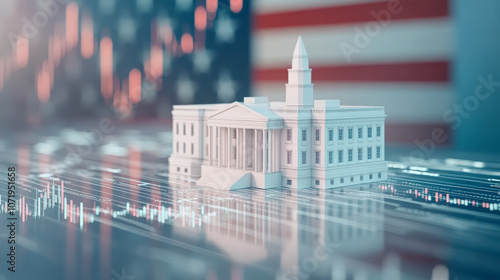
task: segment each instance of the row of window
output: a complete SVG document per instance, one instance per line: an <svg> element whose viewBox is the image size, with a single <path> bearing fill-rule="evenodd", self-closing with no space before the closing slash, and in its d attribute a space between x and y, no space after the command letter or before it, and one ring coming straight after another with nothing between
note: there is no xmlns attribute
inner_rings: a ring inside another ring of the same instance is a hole
<svg viewBox="0 0 500 280"><path fill-rule="evenodd" d="M184 141L182 144L182 153L185 154L187 153L186 144ZM180 153L180 143L178 142L176 142L176 153ZM190 151L191 155L194 155L194 143L191 143L190 147L191 147Z"/></svg>
<svg viewBox="0 0 500 280"><path fill-rule="evenodd" d="M343 163L345 158L344 157L344 150L337 150L337 163ZM354 149L347 149L347 161L350 162L354 161ZM315 151L314 160L315 164L320 164L321 160L321 151ZM365 159L369 160L373 159L373 147L366 148L367 154ZM360 161L364 160L363 148L357 148L357 160ZM328 157L328 164L334 164L334 151L328 151L327 155ZM301 156L301 162L303 165L307 164L307 151L302 151ZM381 157L381 147L377 146L375 149L375 158L380 159ZM290 149L287 153L287 164L292 164L292 158L293 154Z"/></svg>
<svg viewBox="0 0 500 280"><path fill-rule="evenodd" d="M345 183L345 179L348 179L346 178L342 177L339 180L340 185ZM360 175L359 177L359 181L363 182L365 178L364 175ZM373 178L373 174L368 174L368 180L372 180ZM349 178L349 182L354 182L354 176L350 176L352 177L347 177ZM334 179L330 179L330 185L334 185L335 184L335 180ZM380 179L382 178L382 174L380 171L377 175L379 180ZM320 185L320 181L319 180L315 180L315 184L318 185Z"/></svg>
<svg viewBox="0 0 500 280"><path fill-rule="evenodd" d="M178 167L176 168L177 172L180 172L182 170L180 169L182 168ZM188 173L188 168L184 168L184 172L187 173Z"/></svg>
<svg viewBox="0 0 500 280"><path fill-rule="evenodd" d="M186 123L183 123L182 126L182 135L186 136L187 131ZM194 136L194 124L191 124L190 127L190 135L193 136ZM180 133L179 127L179 123L176 123L176 127L175 130L176 135L179 135Z"/></svg>
<svg viewBox="0 0 500 280"><path fill-rule="evenodd" d="M348 177L344 178L344 177L339 178L339 184L344 184L346 179L348 179L350 183L354 182L354 176L350 176L352 177ZM287 179L286 184L288 185L292 185L293 183L293 181L291 179ZM335 183L335 178L334 180L333 178L329 180L330 185L334 185ZM365 178L364 175L360 175L359 177L359 181L364 181ZM375 174L368 174L368 180L373 180L373 175ZM380 179L382 178L382 174L380 171L377 175L378 179ZM315 185L320 185L320 180L316 179L318 180L315 180Z"/></svg>
<svg viewBox="0 0 500 280"><path fill-rule="evenodd" d="M315 132L315 141L320 143L321 139L321 129L316 127ZM352 141L354 133L354 128L347 128L347 139ZM343 142L344 138L344 128L338 128L338 140ZM328 129L328 141L333 143L334 139L334 129ZM363 139L363 127L357 127L357 139ZM373 127L368 125L367 130L367 138L373 138ZM286 137L287 141L292 141L292 129L287 129L286 133ZM303 142L307 141L307 130L303 129L301 132L301 139ZM376 132L375 130L376 137L381 137L381 126L376 126Z"/></svg>

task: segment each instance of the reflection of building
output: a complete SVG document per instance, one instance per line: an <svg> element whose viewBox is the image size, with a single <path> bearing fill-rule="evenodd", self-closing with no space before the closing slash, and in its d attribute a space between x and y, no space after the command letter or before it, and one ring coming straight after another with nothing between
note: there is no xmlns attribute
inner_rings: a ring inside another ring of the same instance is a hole
<svg viewBox="0 0 500 280"><path fill-rule="evenodd" d="M330 193L320 190L307 192L282 188L267 190L248 189L236 192L221 191L213 188L203 188L188 186L182 179L171 187L169 193L174 211L178 213L173 230L175 235L194 239L193 243L199 243L212 246L236 262L246 264L264 264L278 268L291 279L315 279L322 275L332 275L332 269L341 269L340 264L331 260L338 258L357 258L379 256L384 252L384 220L383 197L372 198L359 196L355 194ZM310 276L297 278L298 273ZM319 268L311 270L311 266Z"/></svg>
<svg viewBox="0 0 500 280"><path fill-rule="evenodd" d="M297 271L289 270L284 273L288 279L315 279L324 278L324 275L332 275L332 279L349 279L346 275L338 277L339 273L345 273L346 265L340 261L346 258L364 258L377 257L384 253L384 223L383 196L375 200L370 198L348 195L330 194L319 190L317 195L302 199L302 203L299 202L297 220L298 236Z"/></svg>
<svg viewBox="0 0 500 280"><path fill-rule="evenodd" d="M286 196L286 199L281 199L278 195L282 190L246 190L237 193L225 192L210 188L196 188L184 183L184 179L171 181L172 188L169 193L174 211L179 214L175 221L174 233L184 237L201 238L214 245L233 260L242 263L257 263L271 260L280 259L280 267L289 267L297 264L297 200L295 195ZM190 234L182 228L193 228L204 234L198 237L195 233Z"/></svg>
<svg viewBox="0 0 500 280"><path fill-rule="evenodd" d="M262 188L276 187L285 185L297 188L305 188L313 186L327 188L370 182L386 178L387 168L384 161L384 127L385 115L383 107L364 107L340 106L339 100L313 100L313 87L307 54L300 36L293 53L292 68L288 70L288 83L286 87L286 102L269 103L266 97L245 98L244 103L236 102L230 104L174 106L173 116L174 125L173 154L170 160L170 171L172 176L186 175L200 178L197 184L226 189L238 189L252 186Z"/></svg>

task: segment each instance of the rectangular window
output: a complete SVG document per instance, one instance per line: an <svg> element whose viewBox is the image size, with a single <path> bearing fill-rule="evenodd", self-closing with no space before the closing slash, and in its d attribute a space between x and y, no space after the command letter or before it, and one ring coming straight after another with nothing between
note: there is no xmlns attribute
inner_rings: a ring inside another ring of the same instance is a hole
<svg viewBox="0 0 500 280"><path fill-rule="evenodd" d="M302 154L302 164L306 164L307 160L305 159L307 159L307 155L306 151L303 151Z"/></svg>
<svg viewBox="0 0 500 280"><path fill-rule="evenodd" d="M372 127L368 127L367 137L370 138L372 137Z"/></svg>
<svg viewBox="0 0 500 280"><path fill-rule="evenodd" d="M176 152L179 153L179 142L176 142Z"/></svg>
<svg viewBox="0 0 500 280"><path fill-rule="evenodd" d="M292 139L292 130L291 129L287 129L287 136L286 137L287 141L291 141Z"/></svg>
<svg viewBox="0 0 500 280"><path fill-rule="evenodd" d="M342 178L344 177L340 178L340 183L343 184L344 182L344 178Z"/></svg>
<svg viewBox="0 0 500 280"><path fill-rule="evenodd" d="M372 159L372 148L370 147L368 148L367 149L367 158L368 160Z"/></svg>
<svg viewBox="0 0 500 280"><path fill-rule="evenodd" d="M185 155L186 151L186 143L183 143L183 152Z"/></svg>
<svg viewBox="0 0 500 280"><path fill-rule="evenodd" d="M381 147L376 147L376 157L379 158L381 157Z"/></svg>
<svg viewBox="0 0 500 280"><path fill-rule="evenodd" d="M364 178L362 174L360 177L360 181L363 181Z"/></svg>
<svg viewBox="0 0 500 280"><path fill-rule="evenodd" d="M315 139L316 141L320 141L320 129L316 129L315 132Z"/></svg>
<svg viewBox="0 0 500 280"><path fill-rule="evenodd" d="M358 127L358 139L362 139L363 137L363 128L362 127Z"/></svg>
<svg viewBox="0 0 500 280"><path fill-rule="evenodd" d="M184 170L185 173L188 173L188 169L186 167Z"/></svg>
<svg viewBox="0 0 500 280"><path fill-rule="evenodd" d="M330 179L330 185L334 185L334 179Z"/></svg>
<svg viewBox="0 0 500 280"><path fill-rule="evenodd" d="M191 124L191 136L194 136L194 124Z"/></svg>
<svg viewBox="0 0 500 280"><path fill-rule="evenodd" d="M373 179L373 175L371 174L369 174L369 179L372 180Z"/></svg>
<svg viewBox="0 0 500 280"><path fill-rule="evenodd" d="M292 180L287 180L287 185L292 185Z"/></svg>
<svg viewBox="0 0 500 280"><path fill-rule="evenodd" d="M302 141L307 141L307 131L306 130L302 130Z"/></svg>
<svg viewBox="0 0 500 280"><path fill-rule="evenodd" d="M315 156L315 160L316 164L320 164L320 152L318 151L316 151Z"/></svg>
<svg viewBox="0 0 500 280"><path fill-rule="evenodd" d="M237 137L237 131L235 128L233 131L233 139L236 139Z"/></svg>
<svg viewBox="0 0 500 280"><path fill-rule="evenodd" d="M177 171L180 172L180 167L177 167Z"/></svg>
<svg viewBox="0 0 500 280"><path fill-rule="evenodd" d="M292 164L292 151L287 151L287 164Z"/></svg>
<svg viewBox="0 0 500 280"><path fill-rule="evenodd" d="M184 122L183 127L183 134L185 137L186 133L186 125Z"/></svg>
<svg viewBox="0 0 500 280"><path fill-rule="evenodd" d="M348 152L348 161L351 162L352 162L353 158L353 149L349 149Z"/></svg>
<svg viewBox="0 0 500 280"><path fill-rule="evenodd" d="M379 171L378 176L379 180L381 177L381 173Z"/></svg>
<svg viewBox="0 0 500 280"><path fill-rule="evenodd" d="M334 137L334 133L333 129L330 129L329 132L329 138L328 138L330 142L333 142Z"/></svg>
<svg viewBox="0 0 500 280"><path fill-rule="evenodd" d="M328 154L328 160L329 164L333 164L333 151L329 151Z"/></svg>
<svg viewBox="0 0 500 280"><path fill-rule="evenodd" d="M376 128L376 136L379 137L381 136L381 128L382 127L378 126Z"/></svg>
<svg viewBox="0 0 500 280"><path fill-rule="evenodd" d="M338 134L338 140L341 141L343 140L343 129L339 129L338 132L339 136Z"/></svg>
<svg viewBox="0 0 500 280"><path fill-rule="evenodd" d="M315 184L318 185L320 185L320 181L319 180L315 180Z"/></svg>
<svg viewBox="0 0 500 280"><path fill-rule="evenodd" d="M353 130L354 129L350 128L348 130L348 139L351 140L353 139Z"/></svg>
<svg viewBox="0 0 500 280"><path fill-rule="evenodd" d="M179 125L180 124L176 123L176 134L179 135Z"/></svg>
<svg viewBox="0 0 500 280"><path fill-rule="evenodd" d="M194 143L191 143L191 154L194 155Z"/></svg>
<svg viewBox="0 0 500 280"><path fill-rule="evenodd" d="M363 149L362 148L358 148L358 161L361 161L363 157Z"/></svg>
<svg viewBox="0 0 500 280"><path fill-rule="evenodd" d="M338 163L342 163L343 161L343 150L339 150L338 153Z"/></svg>
<svg viewBox="0 0 500 280"><path fill-rule="evenodd" d="M354 182L354 177L351 177L350 180L350 182Z"/></svg>

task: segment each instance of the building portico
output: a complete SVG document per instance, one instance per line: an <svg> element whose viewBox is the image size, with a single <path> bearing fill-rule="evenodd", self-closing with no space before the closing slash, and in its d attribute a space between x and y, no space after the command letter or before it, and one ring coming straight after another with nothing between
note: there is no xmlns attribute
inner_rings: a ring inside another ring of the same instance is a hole
<svg viewBox="0 0 500 280"><path fill-rule="evenodd" d="M222 127L214 125L207 125L208 131L208 152L207 165L216 167L220 167L248 171L263 173L272 173L280 171L279 141L281 129L255 129L228 127Z"/></svg>
<svg viewBox="0 0 500 280"><path fill-rule="evenodd" d="M263 184L271 177L276 177L276 186L281 185L280 168L280 141L283 122L281 118L264 106L259 107L259 101L269 105L266 98L246 98L244 103L235 102L219 110L207 118L206 125L206 133L207 151L203 162L201 178L202 183L205 176L213 177L213 174L229 172L237 178L249 173L252 179L251 185L261 185L256 183L261 180ZM257 105L257 108L252 107L247 104Z"/></svg>

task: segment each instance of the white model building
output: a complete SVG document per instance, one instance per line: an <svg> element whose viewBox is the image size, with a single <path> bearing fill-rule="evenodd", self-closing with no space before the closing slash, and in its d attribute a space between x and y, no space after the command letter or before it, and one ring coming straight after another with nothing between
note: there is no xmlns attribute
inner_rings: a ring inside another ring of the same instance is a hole
<svg viewBox="0 0 500 280"><path fill-rule="evenodd" d="M170 177L175 180L190 179L197 180L198 185L230 190L250 187L267 188L286 186L299 189L311 187L332 188L387 179L387 166L384 160L385 145L384 134L385 113L383 107L341 106L339 100L314 100L307 53L301 38L299 37L293 55L292 68L288 70L288 79L285 102L268 102L267 97L245 97L243 103L235 102L227 104L193 105L174 105L173 116L173 152L169 162Z"/></svg>

